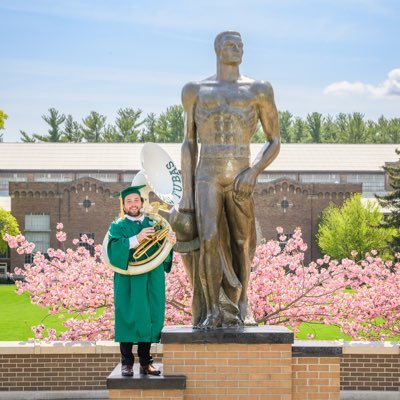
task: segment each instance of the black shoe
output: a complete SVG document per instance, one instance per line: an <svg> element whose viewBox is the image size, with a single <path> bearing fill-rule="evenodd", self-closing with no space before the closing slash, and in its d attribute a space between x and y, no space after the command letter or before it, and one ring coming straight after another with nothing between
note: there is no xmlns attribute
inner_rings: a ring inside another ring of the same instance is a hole
<svg viewBox="0 0 400 400"><path fill-rule="evenodd" d="M140 367L140 374L146 375L150 375L159 376L161 373L161 371L157 369L151 364L143 366Z"/></svg>
<svg viewBox="0 0 400 400"><path fill-rule="evenodd" d="M121 375L124 376L133 376L133 366L129 365L122 365L121 368Z"/></svg>

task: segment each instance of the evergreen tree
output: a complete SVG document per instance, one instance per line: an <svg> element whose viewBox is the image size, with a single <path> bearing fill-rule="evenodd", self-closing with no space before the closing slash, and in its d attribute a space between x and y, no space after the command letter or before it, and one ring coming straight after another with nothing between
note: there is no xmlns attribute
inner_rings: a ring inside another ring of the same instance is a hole
<svg viewBox="0 0 400 400"><path fill-rule="evenodd" d="M308 114L306 118L306 121L307 127L312 139L312 143L321 143L322 139L322 131L321 133L322 125L322 114L315 112L311 113L313 114Z"/></svg>
<svg viewBox="0 0 400 400"><path fill-rule="evenodd" d="M105 131L105 125L106 117L94 111L90 111L92 112L87 117L83 119L83 125L81 125L81 129L83 134L84 139L88 142L102 142Z"/></svg>
<svg viewBox="0 0 400 400"><path fill-rule="evenodd" d="M291 131L292 119L293 115L288 111L279 111L278 113L279 121L279 125L281 137L283 143L290 143L292 142L291 135Z"/></svg>
<svg viewBox="0 0 400 400"><path fill-rule="evenodd" d="M62 140L63 132L61 126L65 120L65 115L59 113L59 111L54 108L49 108L49 115L43 115L42 117L45 122L50 126L47 136L37 134L33 134L34 138L42 142L61 142Z"/></svg>
<svg viewBox="0 0 400 400"><path fill-rule="evenodd" d="M306 131L306 124L301 118L297 117L296 118L293 124L293 138L295 143L302 143L307 142L307 137L308 135Z"/></svg>
<svg viewBox="0 0 400 400"><path fill-rule="evenodd" d="M376 196L382 208L388 210L388 214L384 218L383 226L392 228L396 230L396 234L393 239L390 246L393 252L400 252L400 158L399 161L392 165L387 165L383 167L388 176L390 185L393 191L383 196ZM396 154L400 155L400 149L396 149Z"/></svg>
<svg viewBox="0 0 400 400"><path fill-rule="evenodd" d="M68 115L65 120L65 124L63 132L63 136L62 138L63 142L81 142L83 137L82 136L82 132L81 130L78 122L74 121L72 115Z"/></svg>
<svg viewBox="0 0 400 400"><path fill-rule="evenodd" d="M138 142L139 136L141 132L140 127L145 121L138 121L142 114L142 110L138 109L136 110L132 108L126 108L124 109L119 109L117 113L118 115L115 124L115 128L107 127L104 136L104 140L110 142L120 142L129 143Z"/></svg>
<svg viewBox="0 0 400 400"><path fill-rule="evenodd" d="M156 130L157 122L157 118L155 113L151 113L149 114L148 114L144 121L144 126L140 135L140 141L143 142L155 142L157 141Z"/></svg>
<svg viewBox="0 0 400 400"><path fill-rule="evenodd" d="M21 137L19 138L25 143L35 143L36 141L35 137L33 136L29 136L29 134L24 131L20 130Z"/></svg>
<svg viewBox="0 0 400 400"><path fill-rule="evenodd" d="M182 142L184 134L184 118L183 107L179 105L173 105L175 106L168 107L166 111L159 116L155 129L157 136L157 141L162 142L174 143L178 143Z"/></svg>

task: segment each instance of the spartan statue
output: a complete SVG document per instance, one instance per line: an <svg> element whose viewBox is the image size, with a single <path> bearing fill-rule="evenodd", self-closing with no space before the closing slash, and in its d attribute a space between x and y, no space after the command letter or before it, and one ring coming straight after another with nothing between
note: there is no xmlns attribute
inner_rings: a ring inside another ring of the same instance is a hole
<svg viewBox="0 0 400 400"><path fill-rule="evenodd" d="M214 44L217 61L217 74L198 82L191 82L185 85L182 91L182 101L185 113L185 135L181 153L181 166L183 186L183 196L178 208L171 212L171 221L177 236L185 267L193 286L193 327L201 329L210 329L255 324L247 299L247 290L251 265L256 245L256 236L254 206L252 195L258 176L278 155L280 147L278 116L271 84L265 81L257 81L240 74L239 69L243 54L243 43L239 32L227 31L217 35ZM266 140L264 145L254 161L250 163L250 143L260 121Z"/></svg>

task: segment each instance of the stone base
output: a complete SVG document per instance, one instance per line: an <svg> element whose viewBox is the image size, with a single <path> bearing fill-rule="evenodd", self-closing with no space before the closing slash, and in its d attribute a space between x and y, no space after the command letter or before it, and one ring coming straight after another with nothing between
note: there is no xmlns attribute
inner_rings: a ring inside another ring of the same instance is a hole
<svg viewBox="0 0 400 400"><path fill-rule="evenodd" d="M107 386L109 399L127 400L146 399L146 400L159 399L184 400L184 391L186 384L186 378L183 376L168 376L162 375L158 376L140 375L139 370L139 366L135 365L133 377L125 377L121 375L121 364L118 365L107 379ZM159 367L156 363L155 367Z"/></svg>

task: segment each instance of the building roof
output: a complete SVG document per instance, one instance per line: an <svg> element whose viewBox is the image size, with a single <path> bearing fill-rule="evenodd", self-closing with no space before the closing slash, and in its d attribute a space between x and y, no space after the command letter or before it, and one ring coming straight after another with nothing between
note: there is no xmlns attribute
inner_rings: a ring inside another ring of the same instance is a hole
<svg viewBox="0 0 400 400"><path fill-rule="evenodd" d="M141 169L140 158L140 152L143 144L97 143L0 143L0 170L17 171L29 170L64 171L129 171ZM399 161L395 151L400 145L382 144L282 144L281 150L276 160L268 167L268 171L369 171L373 172L382 171L382 167L385 163ZM181 144L164 144L160 144L167 152L179 169ZM253 160L262 147L262 144L251 144L251 159Z"/></svg>

